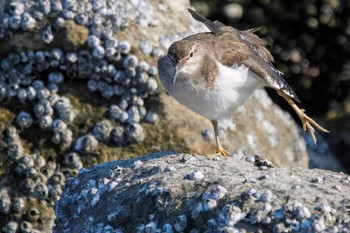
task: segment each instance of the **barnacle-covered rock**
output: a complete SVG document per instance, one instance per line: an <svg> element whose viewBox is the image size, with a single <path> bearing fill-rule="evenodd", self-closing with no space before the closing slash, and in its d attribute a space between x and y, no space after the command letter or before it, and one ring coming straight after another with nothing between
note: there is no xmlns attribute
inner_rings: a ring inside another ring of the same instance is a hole
<svg viewBox="0 0 350 233"><path fill-rule="evenodd" d="M262 171L259 166L247 161L248 156L222 158L218 157L186 154L165 153L151 154L135 159L116 161L96 166L83 172L75 179L69 180L60 200L55 207L57 217L55 230L60 231L78 231L86 226L86 222L92 219L90 227L95 230L99 226L108 224L112 221L116 222L115 228L123 227L124 231L150 230L157 232L239 232L248 229L250 233L261 230L268 232L320 232L336 228L338 232L350 230L349 219L347 212L348 208L344 208L350 188L347 184L350 179L348 175L322 170L311 170L299 168L269 168ZM325 182L311 184L311 180L321 175L326 177ZM186 174L200 173L203 175L198 179L186 179ZM334 185L341 186L342 192L332 189ZM137 213L128 207L144 210Z"/></svg>

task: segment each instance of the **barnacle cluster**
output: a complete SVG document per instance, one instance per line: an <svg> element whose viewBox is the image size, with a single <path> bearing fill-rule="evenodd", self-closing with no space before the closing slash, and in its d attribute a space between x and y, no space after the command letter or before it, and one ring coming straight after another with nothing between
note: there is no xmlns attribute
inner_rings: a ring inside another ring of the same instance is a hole
<svg viewBox="0 0 350 233"><path fill-rule="evenodd" d="M107 1L101 0L56 0L22 1L0 2L0 133L3 143L0 144L1 163L0 210L0 225L3 232L49 232L53 222L53 204L60 196L67 176L76 175L83 166L85 155L101 154L101 146L118 147L143 142L147 136L142 122L158 124L159 120L158 112L149 107L149 98L158 94L157 69L154 62L163 52L162 48L155 46L144 38L135 37L138 42L130 41L125 37L118 37L118 32L128 29L130 23L141 28L158 26L158 19L153 15L154 6L147 0L130 1L118 0ZM84 30L81 37L72 38L75 42L68 46L61 42L62 34L80 34L73 29ZM97 100L85 109L77 105L86 98ZM70 92L81 94L78 100ZM21 46L17 41L22 37Z"/></svg>

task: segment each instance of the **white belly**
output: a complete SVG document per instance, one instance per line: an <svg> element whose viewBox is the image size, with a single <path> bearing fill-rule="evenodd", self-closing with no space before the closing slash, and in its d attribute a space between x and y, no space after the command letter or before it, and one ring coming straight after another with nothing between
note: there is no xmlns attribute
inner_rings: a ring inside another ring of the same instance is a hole
<svg viewBox="0 0 350 233"><path fill-rule="evenodd" d="M211 120L226 118L228 117L251 96L255 89L262 87L264 84L263 80L252 72L244 65L233 68L229 68L218 63L219 74L214 86L211 90L202 91L194 90L193 86L194 85L184 81L187 79L183 77L176 80L174 84L163 82L166 89L177 101L186 106L195 112Z"/></svg>

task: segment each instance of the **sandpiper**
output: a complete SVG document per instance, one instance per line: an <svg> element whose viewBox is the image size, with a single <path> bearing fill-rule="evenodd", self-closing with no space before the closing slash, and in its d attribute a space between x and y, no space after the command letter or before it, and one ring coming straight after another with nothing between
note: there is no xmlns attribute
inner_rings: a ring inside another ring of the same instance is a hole
<svg viewBox="0 0 350 233"><path fill-rule="evenodd" d="M293 108L301 120L304 131L308 130L315 144L316 140L313 126L323 132L328 132L307 115L295 104L293 100L300 102L295 93L283 78L283 73L276 69L272 64L274 60L269 51L265 48L263 40L253 33L258 29L241 31L217 21L212 22L191 9L188 9L193 18L207 26L210 32L196 34L175 42L170 46L166 55L159 58L158 62L159 76L167 92L179 102L195 112L211 120L214 128L217 150L217 154L224 156L230 155L221 145L218 133L218 120L228 117L251 96L255 89L266 86L275 89Z"/></svg>

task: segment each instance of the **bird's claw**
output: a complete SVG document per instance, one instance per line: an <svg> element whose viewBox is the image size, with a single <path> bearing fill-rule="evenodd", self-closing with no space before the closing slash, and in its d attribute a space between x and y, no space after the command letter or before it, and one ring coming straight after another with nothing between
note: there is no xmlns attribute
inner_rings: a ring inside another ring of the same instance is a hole
<svg viewBox="0 0 350 233"><path fill-rule="evenodd" d="M302 127L304 132L308 131L314 143L317 144L317 140L315 136L315 131L314 127L323 132L325 132L329 133L329 131L322 127L311 118L304 113L305 111L304 109L300 109L300 112L297 112L300 119L301 119L302 123Z"/></svg>
<svg viewBox="0 0 350 233"><path fill-rule="evenodd" d="M217 153L219 155L223 156L224 157L228 157L230 155L228 151L227 151L222 147L220 148L218 148Z"/></svg>

